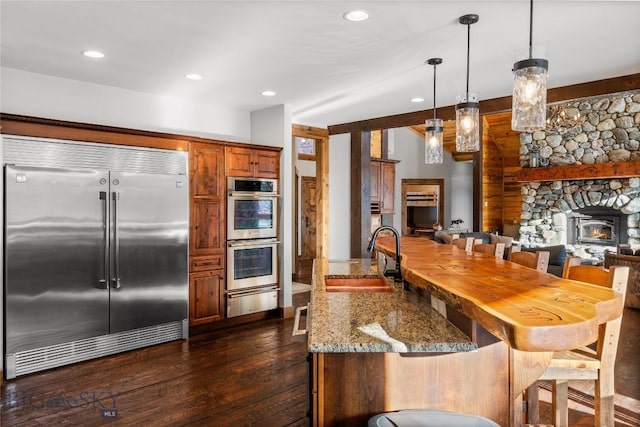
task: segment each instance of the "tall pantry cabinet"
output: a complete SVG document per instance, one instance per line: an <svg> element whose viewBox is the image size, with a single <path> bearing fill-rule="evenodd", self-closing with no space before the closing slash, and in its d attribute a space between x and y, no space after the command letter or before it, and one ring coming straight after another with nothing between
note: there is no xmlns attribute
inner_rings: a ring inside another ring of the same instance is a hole
<svg viewBox="0 0 640 427"><path fill-rule="evenodd" d="M190 163L190 187L191 209L190 234L190 289L189 294L190 326L196 326L224 319L225 301L225 223L225 154L223 145L204 143L190 143L189 151Z"/></svg>

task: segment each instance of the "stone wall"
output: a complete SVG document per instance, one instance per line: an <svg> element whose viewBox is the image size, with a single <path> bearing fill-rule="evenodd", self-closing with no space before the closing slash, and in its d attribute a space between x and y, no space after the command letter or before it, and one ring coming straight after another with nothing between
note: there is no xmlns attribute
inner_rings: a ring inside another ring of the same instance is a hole
<svg viewBox="0 0 640 427"><path fill-rule="evenodd" d="M529 167L529 152L538 148L540 159L548 162L548 166L576 164L587 164L635 160L640 160L640 91L624 93L560 104L568 116L572 116L579 112L581 118L578 124L572 127L557 126L552 129L530 133L521 133L520 138L521 142L520 157L522 167Z"/></svg>
<svg viewBox="0 0 640 427"><path fill-rule="evenodd" d="M545 130L520 134L521 143L520 156L522 167L530 167L530 151L538 151L540 162L548 167L557 166L640 160L640 91L633 91L559 104L568 116L574 117L578 111L581 116L569 126L564 126L562 122ZM612 207L627 215L628 243L640 243L640 170L638 178L605 180L601 179L526 183L522 185L522 203L520 241L524 246L543 246L567 243L567 213L575 209L592 206L597 207Z"/></svg>

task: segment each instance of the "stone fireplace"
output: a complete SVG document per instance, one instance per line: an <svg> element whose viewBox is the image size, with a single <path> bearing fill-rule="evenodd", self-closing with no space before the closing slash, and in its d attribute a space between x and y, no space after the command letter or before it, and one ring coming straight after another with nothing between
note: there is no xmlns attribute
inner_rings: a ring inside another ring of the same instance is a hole
<svg viewBox="0 0 640 427"><path fill-rule="evenodd" d="M522 201L520 243L525 246L546 246L562 244L567 245L568 252L583 258L602 259L605 251L615 251L616 245L621 243L640 244L640 170L637 177L602 179L594 175L593 179L521 183ZM536 156L536 164L548 167L571 165L585 165L602 163L640 160L640 90L566 103L563 107L579 111L583 119L569 127L553 126L544 131L521 134L520 160L523 168L530 167L530 159Z"/></svg>

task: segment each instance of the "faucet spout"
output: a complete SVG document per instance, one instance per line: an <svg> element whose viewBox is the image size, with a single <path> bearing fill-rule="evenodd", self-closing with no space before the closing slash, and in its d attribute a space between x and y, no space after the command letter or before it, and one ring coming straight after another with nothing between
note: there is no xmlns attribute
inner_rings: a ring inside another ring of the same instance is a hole
<svg viewBox="0 0 640 427"><path fill-rule="evenodd" d="M394 235L395 239L395 270L385 270L384 275L387 276L393 276L395 282L403 282L402 274L401 270L400 241L400 236L398 232L394 227L384 225L377 228L373 233L370 241L367 247L367 252L372 252L375 248L375 243L379 233L385 230L391 231Z"/></svg>

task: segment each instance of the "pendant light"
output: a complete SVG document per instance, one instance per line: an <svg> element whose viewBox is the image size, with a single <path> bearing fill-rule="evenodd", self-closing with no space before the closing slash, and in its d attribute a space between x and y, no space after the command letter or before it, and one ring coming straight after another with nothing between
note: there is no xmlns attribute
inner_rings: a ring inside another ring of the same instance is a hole
<svg viewBox="0 0 640 427"><path fill-rule="evenodd" d="M544 130L546 125L546 104L548 60L534 57L532 42L533 8L533 0L530 0L530 18L529 47L526 55L518 55L518 60L513 66L514 80L512 102L512 129L521 132L531 132L537 130ZM544 55L543 49L535 53Z"/></svg>
<svg viewBox="0 0 640 427"><path fill-rule="evenodd" d="M425 123L425 164L439 164L443 163L443 120L436 118L436 66L442 63L442 58L431 58L427 60L428 65L433 65L434 72L433 77L434 98L433 105L433 119L427 119Z"/></svg>
<svg viewBox="0 0 640 427"><path fill-rule="evenodd" d="M461 152L470 152L479 151L479 104L477 94L473 93L469 93L469 62L470 40L470 25L479 21L479 16L475 14L470 14L459 17L460 24L467 25L468 31L466 91L465 95L458 95L456 98L456 151Z"/></svg>

